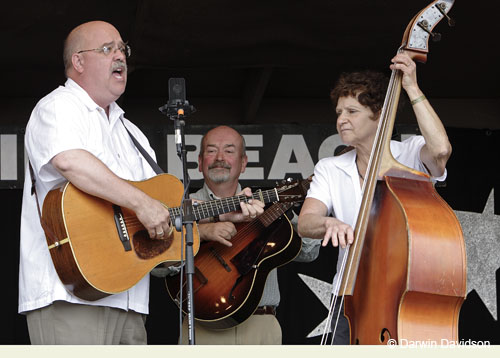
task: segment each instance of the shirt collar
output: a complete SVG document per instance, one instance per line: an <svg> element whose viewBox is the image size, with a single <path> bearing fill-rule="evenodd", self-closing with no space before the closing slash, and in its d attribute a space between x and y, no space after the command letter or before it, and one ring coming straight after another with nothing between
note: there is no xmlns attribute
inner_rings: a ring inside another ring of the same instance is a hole
<svg viewBox="0 0 500 358"><path fill-rule="evenodd" d="M101 107L95 103L93 99L89 95L80 85L70 78L68 78L64 86L71 91L77 93L78 97L88 109L90 111L95 111L100 109ZM112 102L109 107L109 118L111 124L115 122L124 114L124 111L120 108L116 102Z"/></svg>
<svg viewBox="0 0 500 358"><path fill-rule="evenodd" d="M334 163L337 167L341 169L349 175L358 175L352 170L356 166L355 162L356 158L356 149L354 149L337 157L334 157ZM397 160L403 152L403 146L402 142L390 140L390 148L393 158Z"/></svg>
<svg viewBox="0 0 500 358"><path fill-rule="evenodd" d="M334 164L338 167L344 171L349 174L352 167L355 166L356 153L356 149L354 149L350 151L334 158Z"/></svg>

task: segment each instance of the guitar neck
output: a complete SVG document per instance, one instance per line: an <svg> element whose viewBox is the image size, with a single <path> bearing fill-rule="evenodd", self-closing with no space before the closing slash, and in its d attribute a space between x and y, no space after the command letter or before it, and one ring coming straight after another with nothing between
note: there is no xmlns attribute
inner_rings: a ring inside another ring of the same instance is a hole
<svg viewBox="0 0 500 358"><path fill-rule="evenodd" d="M240 195L226 198L207 201L199 203L193 203L193 213L196 221L215 216L231 212L240 210L241 206L240 203L243 202L248 203L249 200L254 199L262 201L264 204L279 201L279 195L276 188L264 191L259 190L253 193L251 197L248 197L244 195ZM171 219L181 214L181 208L179 207L169 208Z"/></svg>
<svg viewBox="0 0 500 358"><path fill-rule="evenodd" d="M296 202L304 200L304 197L308 190L310 185L310 179L305 179L307 180L302 180L299 184L301 190L300 194L296 196L296 200L292 201L276 202L272 206L265 210L263 214L259 216L256 220L258 220L266 227L270 226L270 225L284 214L288 210L295 205Z"/></svg>
<svg viewBox="0 0 500 358"><path fill-rule="evenodd" d="M266 227L270 226L270 225L284 214L287 210L291 208L294 204L293 202L289 202L283 203L279 202L274 204L266 210L263 214L259 216L256 220L258 220Z"/></svg>

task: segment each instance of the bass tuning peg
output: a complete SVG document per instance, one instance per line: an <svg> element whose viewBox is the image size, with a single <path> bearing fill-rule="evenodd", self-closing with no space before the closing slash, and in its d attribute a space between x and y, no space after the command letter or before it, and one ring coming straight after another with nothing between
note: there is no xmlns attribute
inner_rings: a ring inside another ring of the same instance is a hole
<svg viewBox="0 0 500 358"><path fill-rule="evenodd" d="M451 27L455 26L455 20L449 17L445 11L446 9L446 5L444 2L436 4L436 7L441 13L444 17L446 17L448 21L448 25Z"/></svg>
<svg viewBox="0 0 500 358"><path fill-rule="evenodd" d="M437 42L441 40L441 34L439 33L435 33L431 32L428 28L429 24L427 20L423 20L421 21L416 24L426 32L431 35L434 42Z"/></svg>

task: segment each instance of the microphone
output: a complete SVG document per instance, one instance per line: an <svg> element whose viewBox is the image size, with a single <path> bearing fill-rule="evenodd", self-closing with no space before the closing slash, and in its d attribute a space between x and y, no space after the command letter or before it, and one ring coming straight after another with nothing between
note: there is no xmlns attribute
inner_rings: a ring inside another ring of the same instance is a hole
<svg viewBox="0 0 500 358"><path fill-rule="evenodd" d="M186 117L197 110L186 100L185 78L170 78L168 83L169 87L169 99L166 105L159 108L162 113L168 116L172 119L177 118L178 120L179 116Z"/></svg>

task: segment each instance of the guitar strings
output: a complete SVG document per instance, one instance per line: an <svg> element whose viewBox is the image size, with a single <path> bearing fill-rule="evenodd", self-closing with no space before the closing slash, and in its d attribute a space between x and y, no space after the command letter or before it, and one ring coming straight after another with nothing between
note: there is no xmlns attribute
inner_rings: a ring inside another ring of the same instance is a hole
<svg viewBox="0 0 500 358"><path fill-rule="evenodd" d="M251 222L250 222L238 231L236 235L232 238L231 243L238 243L243 237L241 236L245 236L250 232L254 231L256 227L261 225L266 226L265 223L268 218L269 220L269 225L271 224L278 218L284 214L284 211L278 206L273 206L268 209L260 217L255 219ZM228 248L225 246L221 248ZM276 217L271 217L274 215Z"/></svg>
<svg viewBox="0 0 500 358"><path fill-rule="evenodd" d="M281 208L278 207L280 206L271 206L271 207L267 209L265 213L268 213L268 215L264 217L260 216L256 221L262 221L266 220L268 216L274 215L278 215L275 217L270 217L271 223L284 214L284 213L289 207L285 209ZM130 216L124 216L124 219L126 226L130 228L143 227L142 223L138 220L137 216L133 215L128 215ZM249 225L253 222L251 222L242 229L240 231L245 229L250 230ZM279 203L283 206L286 206L285 203ZM275 211L273 214L273 207L275 207ZM281 209L281 212L276 211Z"/></svg>
<svg viewBox="0 0 500 358"><path fill-rule="evenodd" d="M233 245L229 247L222 245L217 245L214 249L215 255L208 255L204 257L200 256L197 262L197 266L202 270L210 267L217 258L214 256L224 256L228 251L232 250L245 240L250 233L264 228L270 225L280 217L284 215L287 210L292 207L292 203L288 203L277 202L270 207L260 216L241 228L233 238L231 241ZM132 215L124 216L126 226L131 230L142 227L144 227L137 217Z"/></svg>
<svg viewBox="0 0 500 358"><path fill-rule="evenodd" d="M235 236L230 240L234 245L230 247L223 245L218 245L214 249L215 255L223 256L229 251L234 250L234 248L244 240L245 240L247 235L252 232L259 227L265 227L265 224L261 221L265 221L265 219L269 219L271 224L278 218L284 214L286 210L279 207L281 205L278 204L267 209L263 215L268 214L263 219L262 215L257 219L249 223L239 230ZM210 265L214 260L218 259L214 256L209 256L204 257L200 257L197 262L199 269L207 267L206 265ZM282 206L284 205L280 203Z"/></svg>
<svg viewBox="0 0 500 358"><path fill-rule="evenodd" d="M200 212L209 216L219 215L221 214L220 209L224 212L226 208L231 210L231 205L235 212L239 207L240 202L248 202L249 198L244 195L239 195L232 197L212 200L199 203L193 206L195 217L197 221L196 213L199 217ZM260 190L252 194L252 199L260 200L265 198L267 202L273 201L271 193L276 195L279 201L279 193L290 189L286 187L276 188L263 191ZM124 219L127 226L136 227L136 224L143 226L134 214L130 216L124 216ZM180 214L180 207L168 208L170 215L174 214L176 216Z"/></svg>
<svg viewBox="0 0 500 358"><path fill-rule="evenodd" d="M207 201L199 203L192 208L195 213L196 220L197 219L196 214L205 214L200 216L212 216L219 215L225 211L224 208L233 209L232 211L237 211L240 207L240 202L248 202L249 198L243 194L238 196L232 197ZM274 189L270 190L264 191L259 191L252 194L252 199L260 200L265 197L264 201L270 202L272 197L271 198L271 193L275 193Z"/></svg>

